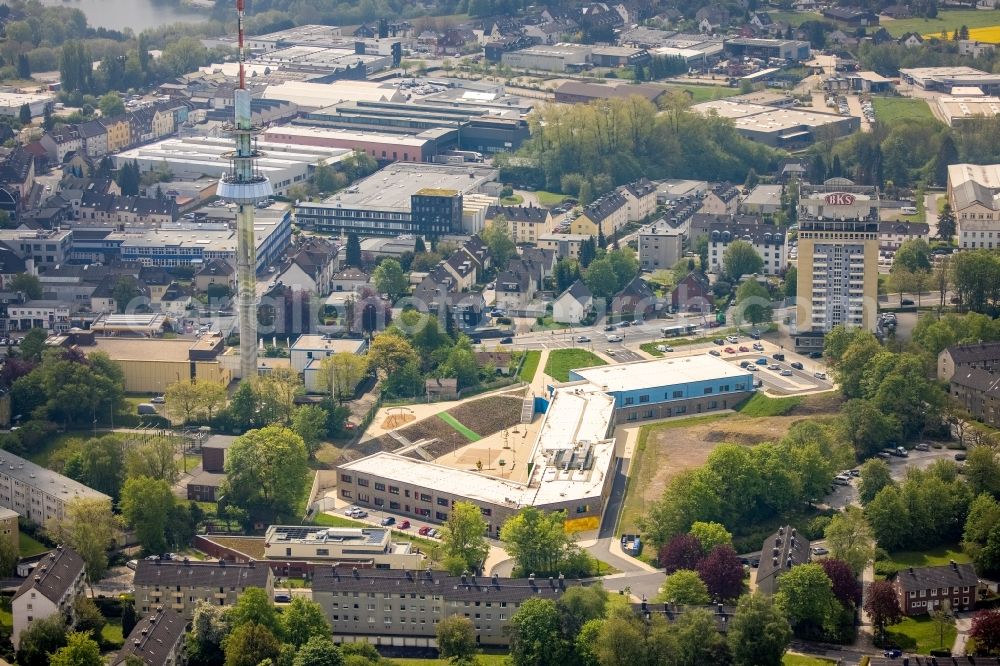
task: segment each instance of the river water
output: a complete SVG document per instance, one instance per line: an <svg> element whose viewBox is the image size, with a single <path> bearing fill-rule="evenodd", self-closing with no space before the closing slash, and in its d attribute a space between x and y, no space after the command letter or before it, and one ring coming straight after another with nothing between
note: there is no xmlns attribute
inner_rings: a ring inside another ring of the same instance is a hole
<svg viewBox="0 0 1000 666"><path fill-rule="evenodd" d="M146 29L177 22L195 22L205 20L205 15L178 7L155 3L150 0L41 0L44 6L61 6L80 9L85 15L90 26L119 30L129 27L137 34Z"/></svg>

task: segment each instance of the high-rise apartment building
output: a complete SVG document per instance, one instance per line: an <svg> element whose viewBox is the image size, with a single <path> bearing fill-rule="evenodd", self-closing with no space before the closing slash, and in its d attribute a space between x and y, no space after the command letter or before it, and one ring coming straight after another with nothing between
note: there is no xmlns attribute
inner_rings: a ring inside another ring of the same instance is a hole
<svg viewBox="0 0 1000 666"><path fill-rule="evenodd" d="M822 351L824 335L837 325L874 330L877 318L879 236L878 232L877 193L873 188L850 187L850 191L840 191L843 185L814 187L805 185L800 203L796 331L794 335L796 351ZM820 214L809 215L805 202L821 198L823 203Z"/></svg>

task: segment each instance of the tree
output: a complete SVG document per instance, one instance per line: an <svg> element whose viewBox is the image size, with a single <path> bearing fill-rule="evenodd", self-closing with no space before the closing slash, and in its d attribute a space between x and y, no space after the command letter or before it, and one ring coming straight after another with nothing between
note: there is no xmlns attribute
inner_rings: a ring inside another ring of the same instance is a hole
<svg viewBox="0 0 1000 666"><path fill-rule="evenodd" d="M25 335L20 346L20 352L23 359L36 362L41 361L42 353L45 348L45 342L47 338L47 334L44 329L38 328L31 328Z"/></svg>
<svg viewBox="0 0 1000 666"><path fill-rule="evenodd" d="M457 664L470 663L478 651L475 627L470 619L457 614L452 614L440 620L437 625L435 630L440 656Z"/></svg>
<svg viewBox="0 0 1000 666"><path fill-rule="evenodd" d="M509 232L506 221L502 216L498 216L491 225L479 233L481 239L489 248L493 263L498 271L505 269L508 263L516 254L516 247Z"/></svg>
<svg viewBox="0 0 1000 666"><path fill-rule="evenodd" d="M863 506L867 506L883 488L894 484L888 465L884 460L874 458L867 461L861 466L858 487L859 500Z"/></svg>
<svg viewBox="0 0 1000 666"><path fill-rule="evenodd" d="M614 270L614 267L610 260L606 258L592 260L583 277L584 282L591 291L595 298L609 298L615 294L618 290L618 278Z"/></svg>
<svg viewBox="0 0 1000 666"><path fill-rule="evenodd" d="M820 561L821 566L829 579L830 579L834 596L844 608L852 608L858 599L858 586L856 576L849 563L834 557L829 557Z"/></svg>
<svg viewBox="0 0 1000 666"><path fill-rule="evenodd" d="M704 664L729 664L730 656L728 645L718 630L715 617L711 611L703 608L689 609L676 619L671 628L674 646L677 654L677 665L698 666Z"/></svg>
<svg viewBox="0 0 1000 666"><path fill-rule="evenodd" d="M112 290L112 295L119 313L125 313L129 305L140 293L137 281L132 276L123 276L118 279Z"/></svg>
<svg viewBox="0 0 1000 666"><path fill-rule="evenodd" d="M211 422L217 414L225 405L228 398L228 393L226 385L221 382L215 382L205 380L196 382L201 409L204 410L206 419Z"/></svg>
<svg viewBox="0 0 1000 666"><path fill-rule="evenodd" d="M0 539L0 576L5 577L9 577L14 575L20 558L19 545L15 540L9 539Z"/></svg>
<svg viewBox="0 0 1000 666"><path fill-rule="evenodd" d="M283 628L282 634L287 642L299 648L315 638L328 638L331 630L322 608L318 603L301 597L294 597L281 616L281 621Z"/></svg>
<svg viewBox="0 0 1000 666"><path fill-rule="evenodd" d="M710 597L708 588L696 571L681 569L667 576L662 585L656 600L662 603L674 603L682 605L700 605L709 603Z"/></svg>
<svg viewBox="0 0 1000 666"><path fill-rule="evenodd" d="M784 277L784 286L783 293L786 298L796 298L798 285L797 274L797 267L791 266L786 270Z"/></svg>
<svg viewBox="0 0 1000 666"><path fill-rule="evenodd" d="M904 241L897 250L894 256L892 267L894 270L898 267L903 268L912 272L929 272L931 268L931 264L930 260L931 254L929 245L925 240L917 238Z"/></svg>
<svg viewBox="0 0 1000 666"><path fill-rule="evenodd" d="M141 619L136 611L134 602L130 599L125 598L122 602L122 631L124 636L128 636Z"/></svg>
<svg viewBox="0 0 1000 666"><path fill-rule="evenodd" d="M975 640L976 655L994 655L1000 652L1000 610L994 609L985 609L977 612L973 618L969 636Z"/></svg>
<svg viewBox="0 0 1000 666"><path fill-rule="evenodd" d="M738 281L745 275L755 274L759 273L763 266L763 260L751 244L743 240L734 240L725 250L722 263L725 275L733 281Z"/></svg>
<svg viewBox="0 0 1000 666"><path fill-rule="evenodd" d="M844 438L852 444L856 458L866 458L872 456L885 447L896 444L902 437L900 424L895 415L883 412L871 401L853 398L842 406L839 420L840 430Z"/></svg>
<svg viewBox="0 0 1000 666"><path fill-rule="evenodd" d="M970 489L973 494L988 493L994 496L1000 496L1000 456L997 451L985 446L975 446L968 453L964 468L965 477Z"/></svg>
<svg viewBox="0 0 1000 666"><path fill-rule="evenodd" d="M510 657L512 666L539 666L565 663L570 654L570 649L562 635L558 608L553 600L532 598L523 602L511 618Z"/></svg>
<svg viewBox="0 0 1000 666"><path fill-rule="evenodd" d="M118 437L112 435L99 438L91 438L68 458L63 471L66 475L114 498L119 498L123 476L123 460L122 443Z"/></svg>
<svg viewBox="0 0 1000 666"><path fill-rule="evenodd" d="M73 603L73 609L76 620L74 628L77 631L88 635L95 640L99 640L103 629L107 622L96 605L93 600L85 596L80 596Z"/></svg>
<svg viewBox="0 0 1000 666"><path fill-rule="evenodd" d="M450 571L456 576L464 571L475 572L480 569L490 551L485 536L489 527L484 519L478 506L468 502L455 502L444 526L442 539L444 552L448 558L452 558L456 568L461 565L461 570Z"/></svg>
<svg viewBox="0 0 1000 666"><path fill-rule="evenodd" d="M585 624L591 621L605 617L609 600L608 594L600 584L585 587L576 585L565 591L556 602L560 613L564 636L570 637L579 634Z"/></svg>
<svg viewBox="0 0 1000 666"><path fill-rule="evenodd" d="M175 500L169 482L144 476L129 478L123 487L121 505L123 515L128 524L134 527L138 541L146 553L161 553L167 551L166 531L174 508Z"/></svg>
<svg viewBox="0 0 1000 666"><path fill-rule="evenodd" d="M17 77L23 80L27 80L31 78L31 68L30 61L27 54L23 53L17 55ZM30 113L30 106L29 108L29 115ZM30 114L29 116L29 123L30 121Z"/></svg>
<svg viewBox="0 0 1000 666"><path fill-rule="evenodd" d="M124 103L120 95L116 91L111 91L102 96L98 103L98 108L100 109L102 117L109 118L126 113Z"/></svg>
<svg viewBox="0 0 1000 666"><path fill-rule="evenodd" d="M951 208L950 203L946 203L943 208L941 213L938 218L938 238L945 242L950 243L957 230L956 222L954 214Z"/></svg>
<svg viewBox="0 0 1000 666"><path fill-rule="evenodd" d="M297 505L304 493L308 479L308 455L302 438L293 431L277 425L272 425L258 430L251 430L237 439L229 450L225 465L227 478L224 484L224 493L232 504L246 508L250 519L293 517Z"/></svg>
<svg viewBox="0 0 1000 666"><path fill-rule="evenodd" d="M67 645L67 630L63 614L56 613L48 617L40 618L31 623L29 627L21 633L17 654L17 662L22 666L48 666L50 654Z"/></svg>
<svg viewBox="0 0 1000 666"><path fill-rule="evenodd" d="M175 417L180 417L185 425L189 423L196 415L200 402L200 398L197 383L187 380L181 380L167 386L164 395L167 411Z"/></svg>
<svg viewBox="0 0 1000 666"><path fill-rule="evenodd" d="M9 291L16 292L23 292L30 299L40 299L43 295L42 287L39 278L35 275L28 273L18 273L12 277L7 286Z"/></svg>
<svg viewBox="0 0 1000 666"><path fill-rule="evenodd" d="M87 633L79 632L70 632L67 636L67 645L53 653L49 662L51 666L104 666L104 661L101 655L99 645Z"/></svg>
<svg viewBox="0 0 1000 666"><path fill-rule="evenodd" d="M362 264L362 256L359 236L354 233L348 233L345 258L345 265L350 267L361 268Z"/></svg>
<svg viewBox="0 0 1000 666"><path fill-rule="evenodd" d="M755 280L751 279L742 283L737 290L736 299L737 303L736 317L738 324L748 320L753 326L773 319L773 309L767 288Z"/></svg>
<svg viewBox="0 0 1000 666"><path fill-rule="evenodd" d="M147 443L133 445L128 447L125 456L125 477L135 477L144 476L154 479L161 479L172 485L177 481L179 472L174 454L174 445L168 437L158 437Z"/></svg>
<svg viewBox="0 0 1000 666"><path fill-rule="evenodd" d="M350 352L339 352L323 359L320 366L327 380L327 388L333 398L339 401L344 401L353 397L357 385L364 377L367 371L367 363L365 358Z"/></svg>
<svg viewBox="0 0 1000 666"><path fill-rule="evenodd" d="M790 642L792 634L788 621L767 596L759 592L741 597L727 632L727 638L732 652L734 666L780 666L785 652Z"/></svg>
<svg viewBox="0 0 1000 666"><path fill-rule="evenodd" d="M743 587L744 570L741 561L731 546L723 544L715 547L699 564L697 570L699 575L704 582L711 597L717 601L731 600L739 597Z"/></svg>
<svg viewBox="0 0 1000 666"><path fill-rule="evenodd" d="M292 421L292 428L302 439L311 461L315 458L315 454L322 445L327 433L328 412L319 405L303 405L295 409Z"/></svg>
<svg viewBox="0 0 1000 666"><path fill-rule="evenodd" d="M259 624L249 623L237 627L224 639L225 666L258 666L265 660L276 661L281 653L281 644L271 631Z"/></svg>
<svg viewBox="0 0 1000 666"><path fill-rule="evenodd" d="M732 535L721 523L708 521L695 521L691 526L689 534L697 539L703 553L707 554L718 546L732 546ZM682 566L678 568L695 568L691 566Z"/></svg>
<svg viewBox="0 0 1000 666"><path fill-rule="evenodd" d="M110 500L80 497L72 499L67 503L63 519L51 519L45 528L54 541L66 544L80 555L85 562L87 579L91 583L98 581L106 570L108 563L107 553L113 544L118 530L118 522L113 514Z"/></svg>
<svg viewBox="0 0 1000 666"><path fill-rule="evenodd" d="M192 618L192 628L187 641L189 663L195 666L214 666L222 662L224 658L222 643L229 630L228 624L225 619L225 609L202 600L198 600L196 604Z"/></svg>
<svg viewBox="0 0 1000 666"><path fill-rule="evenodd" d="M283 628L281 619L274 605L265 590L261 588L249 587L244 592L227 612L226 617L231 629L246 625L256 625L264 627L276 637L282 636Z"/></svg>
<svg viewBox="0 0 1000 666"><path fill-rule="evenodd" d="M821 628L826 620L836 608L836 601L833 595L831 582L821 566L815 563L797 565L784 573L778 581L778 592L775 597L776 604L780 607L797 633L808 634Z"/></svg>
<svg viewBox="0 0 1000 666"><path fill-rule="evenodd" d="M372 277L377 290L381 294L386 295L389 299L393 301L400 296L406 293L408 286L408 282L400 264L396 259L388 258L381 261L374 271Z"/></svg>
<svg viewBox="0 0 1000 666"><path fill-rule="evenodd" d="M565 515L561 512L546 513L530 506L524 508L516 515L508 519L503 525L500 532L500 539L509 555L514 559L517 571L523 575L530 574L544 575L560 573L560 566L575 547L563 526Z"/></svg>
<svg viewBox="0 0 1000 666"><path fill-rule="evenodd" d="M878 638L884 638L886 627L899 622L904 618L899 605L897 594L891 582L877 580L867 584L863 609L870 617Z"/></svg>
<svg viewBox="0 0 1000 666"><path fill-rule="evenodd" d="M334 644L330 638L317 636L312 638L304 645L297 650L292 666L341 666L344 662L343 654L338 646Z"/></svg>
<svg viewBox="0 0 1000 666"><path fill-rule="evenodd" d="M32 120L32 115L30 107L27 102L21 105L19 112L19 120L22 125L30 125Z"/></svg>
<svg viewBox="0 0 1000 666"><path fill-rule="evenodd" d="M834 516L826 528L824 534L832 556L847 563L855 575L859 575L866 565L874 556L874 541L871 528L861 509L855 506L847 506L844 511Z"/></svg>

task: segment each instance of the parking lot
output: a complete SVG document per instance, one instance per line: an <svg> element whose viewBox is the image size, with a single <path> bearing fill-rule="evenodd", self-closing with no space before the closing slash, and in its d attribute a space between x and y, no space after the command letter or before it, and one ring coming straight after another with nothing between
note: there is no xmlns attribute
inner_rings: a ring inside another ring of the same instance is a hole
<svg viewBox="0 0 1000 666"><path fill-rule="evenodd" d="M623 363L636 361L647 360L643 356L632 350L626 348L619 345L620 346L610 346L605 349L605 354L612 358L617 363Z"/></svg>

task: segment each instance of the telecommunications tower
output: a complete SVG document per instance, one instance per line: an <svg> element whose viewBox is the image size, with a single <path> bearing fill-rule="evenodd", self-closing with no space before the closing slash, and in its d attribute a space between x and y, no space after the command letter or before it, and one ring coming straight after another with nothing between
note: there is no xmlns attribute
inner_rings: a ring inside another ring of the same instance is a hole
<svg viewBox="0 0 1000 666"><path fill-rule="evenodd" d="M243 21L245 10L245 0L236 0L238 19L239 53L239 87L235 91L235 122L226 128L235 140L236 150L225 155L231 166L221 179L217 191L218 197L237 205L237 265L241 376L245 381L257 375L256 253L255 249L254 216L256 204L272 195L270 180L258 171L257 161L263 154L257 150L255 136L261 129L251 124L251 96L245 85L245 50Z"/></svg>

